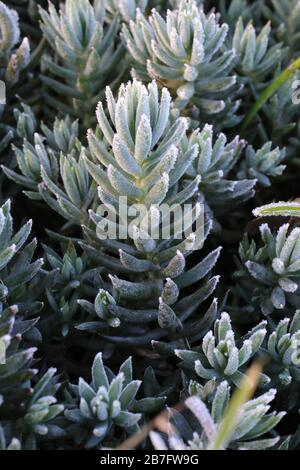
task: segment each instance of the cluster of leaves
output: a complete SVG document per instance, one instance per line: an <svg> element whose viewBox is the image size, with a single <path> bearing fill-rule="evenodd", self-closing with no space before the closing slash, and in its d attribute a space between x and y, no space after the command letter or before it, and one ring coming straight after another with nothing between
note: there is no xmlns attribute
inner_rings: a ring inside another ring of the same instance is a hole
<svg viewBox="0 0 300 470"><path fill-rule="evenodd" d="M293 97L300 53L298 0L249 1L245 0L72 0L43 2L23 1L0 2L0 197L0 449L89 449L114 448L167 406L172 431L168 436L154 431L142 445L148 448L198 450L212 448L226 421L232 391L241 388L250 365L262 357L265 368L260 374L256 396L242 404L234 429L222 449L299 449L300 315L300 231L296 218L299 204L277 217L265 219L263 210L253 221L252 209L275 200L296 200L299 186L300 109ZM187 399L183 413L172 410L181 399ZM173 208L172 218L161 211L162 206ZM178 214L184 210L184 227Z"/></svg>

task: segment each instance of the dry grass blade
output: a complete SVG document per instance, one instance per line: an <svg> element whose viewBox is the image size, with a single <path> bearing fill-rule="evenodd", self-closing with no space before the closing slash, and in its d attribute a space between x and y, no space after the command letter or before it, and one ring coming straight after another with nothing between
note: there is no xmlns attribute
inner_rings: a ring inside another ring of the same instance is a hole
<svg viewBox="0 0 300 470"><path fill-rule="evenodd" d="M163 433L168 435L176 431L170 422L170 409L164 411L159 415L147 424L143 426L139 432L130 437L119 446L116 450L122 451L127 450L133 450L147 438L151 431L157 429ZM171 413L179 413L185 408L185 403L179 403L176 407L172 408Z"/></svg>
<svg viewBox="0 0 300 470"><path fill-rule="evenodd" d="M261 374L263 366L262 362L255 362L248 371L245 378L242 382L239 389L236 390L230 402L227 410L216 435L210 447L213 450L219 450L224 449L230 440L233 431L237 421L241 407L246 402L251 399L257 387Z"/></svg>

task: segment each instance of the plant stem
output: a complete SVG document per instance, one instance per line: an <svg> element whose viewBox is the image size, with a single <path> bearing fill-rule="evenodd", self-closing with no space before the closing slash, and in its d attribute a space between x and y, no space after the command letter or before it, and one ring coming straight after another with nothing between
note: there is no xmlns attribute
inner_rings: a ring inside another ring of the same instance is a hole
<svg viewBox="0 0 300 470"><path fill-rule="evenodd" d="M247 115L242 125L242 130L246 129L263 106L281 87L284 83L288 81L293 74L300 68L300 56L295 61L286 68L261 94L256 102Z"/></svg>

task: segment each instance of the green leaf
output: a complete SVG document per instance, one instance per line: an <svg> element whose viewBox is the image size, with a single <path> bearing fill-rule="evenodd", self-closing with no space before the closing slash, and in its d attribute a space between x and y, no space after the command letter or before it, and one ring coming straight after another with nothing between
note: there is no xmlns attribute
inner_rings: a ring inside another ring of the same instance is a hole
<svg viewBox="0 0 300 470"><path fill-rule="evenodd" d="M104 386L107 390L109 387L109 383L105 369L102 359L102 353L98 353L95 358L93 363L92 370L92 381L94 390L96 391L102 386Z"/></svg>
<svg viewBox="0 0 300 470"><path fill-rule="evenodd" d="M288 217L300 217L300 204L296 203L287 203L282 202L278 203L275 203L263 206L255 209L253 213L255 217L277 216Z"/></svg>

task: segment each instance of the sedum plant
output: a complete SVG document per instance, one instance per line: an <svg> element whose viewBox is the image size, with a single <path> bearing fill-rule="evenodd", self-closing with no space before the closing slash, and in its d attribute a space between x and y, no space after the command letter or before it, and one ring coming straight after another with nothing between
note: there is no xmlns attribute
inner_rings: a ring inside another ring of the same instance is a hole
<svg viewBox="0 0 300 470"><path fill-rule="evenodd" d="M299 380L299 370L300 362L299 357L300 345L299 330L300 312L297 311L292 319L286 318L281 320L269 337L267 345L267 350L271 357L271 362L269 368L276 384L278 387L278 383L283 386L296 386Z"/></svg>
<svg viewBox="0 0 300 470"><path fill-rule="evenodd" d="M291 229L289 224L282 225L275 235L267 224L263 224L260 227L262 242L262 247L257 247L256 243L245 237L240 246L239 252L241 261L240 268L235 274L242 288L252 291L252 301L261 311L265 315L269 315L276 311L290 311L289 309L297 306L298 302L298 269L299 257L298 253L299 247L299 228Z"/></svg>
<svg viewBox="0 0 300 470"><path fill-rule="evenodd" d="M95 107L106 85L117 79L122 50L121 44L115 46L115 41L118 28L118 17L109 25L105 26L105 2L98 0L92 4L87 0L67 0L64 9L57 13L54 5L50 3L48 12L40 7L40 13L42 21L41 28L51 47L54 47L61 62L57 63L47 54L43 58L45 70L53 74L53 78L47 75L43 75L43 81L49 89L59 93L68 98L69 102L63 103L46 91L45 98L48 105L53 108L60 107L65 113L74 114L80 118L84 126L88 128L90 121L90 106Z"/></svg>
<svg viewBox="0 0 300 470"><path fill-rule="evenodd" d="M64 437L64 431L57 425L55 419L64 411L64 406L57 403L57 399L55 395L60 386L55 375L57 369L49 368L47 372L42 376L31 391L31 395L24 405L25 409L24 415L17 421L16 427L16 431L20 441L23 442L22 449L27 450L36 450L38 445L38 440L50 441L51 438Z"/></svg>
<svg viewBox="0 0 300 470"><path fill-rule="evenodd" d="M213 127L209 125L205 125L203 129L194 131L189 138L187 145L189 147L196 145L198 148L198 154L192 165L187 171L187 175L189 179L199 177L199 190L203 194L204 199L208 206L218 213L218 208L229 209L234 205L245 201L253 196L253 189L256 183L256 179L245 173L245 179L239 174L241 181L235 180L229 180L228 176L240 160L245 161L240 157L245 146L245 142L237 137L232 142L227 142L227 136L222 133L214 138L214 132ZM248 147L246 151L248 154Z"/></svg>
<svg viewBox="0 0 300 470"><path fill-rule="evenodd" d="M80 153L81 147L78 142L79 132L78 120L72 121L69 116L62 120L56 119L51 129L42 123L40 133L36 132L35 126L31 118L31 109L25 109L25 113L18 115L18 128L21 135L23 134L23 148L13 147L18 167L21 172L18 172L13 169L3 166L3 170L8 177L18 184L26 188L28 197L35 200L43 199L44 180L42 175L46 173L46 177L51 178L52 183L57 183L60 176L60 170L59 166L60 160L65 153L71 161L78 160Z"/></svg>
<svg viewBox="0 0 300 470"><path fill-rule="evenodd" d="M1 37L0 48L0 79L5 81L11 88L18 80L20 72L28 65L30 58L30 48L28 38L24 38L19 46L15 47L20 43L20 37L19 18L17 13L15 10L11 9L2 2L0 2Z"/></svg>
<svg viewBox="0 0 300 470"><path fill-rule="evenodd" d="M206 380L212 380L214 377L218 382L225 379L229 382L238 386L244 376L243 371L245 367L254 356L260 348L266 335L265 321L261 323L249 332L240 347L237 346L229 315L226 313L222 313L221 318L215 321L214 331L209 331L203 339L201 350L175 350L176 355L183 361L182 365L184 369L194 370L198 376ZM267 382L271 379L263 375L261 378L263 382Z"/></svg>
<svg viewBox="0 0 300 470"><path fill-rule="evenodd" d="M268 45L270 40L271 24L267 23L257 36L255 29L251 21L245 27L242 17L239 17L235 30L232 43L235 51L236 51L236 68L238 73L242 80L249 80L252 84L263 83L272 71L274 71L280 62L283 52L280 42L268 49Z"/></svg>
<svg viewBox="0 0 300 470"><path fill-rule="evenodd" d="M18 308L15 305L4 310L1 314L0 320L1 332L1 361L0 380L1 402L0 410L1 422L7 424L10 422L15 425L15 420L23 414L22 404L23 400L27 398L30 392L29 383L30 379L36 375L37 371L31 367L33 358L36 348L21 349L20 344L22 340L22 332L25 333L33 327L36 322L23 322L17 319Z"/></svg>
<svg viewBox="0 0 300 470"><path fill-rule="evenodd" d="M0 3L0 450L95 450L133 448L149 450L267 449L300 450L299 415L299 190L299 1L293 0L64 0L13 0Z"/></svg>
<svg viewBox="0 0 300 470"><path fill-rule="evenodd" d="M142 400L136 400L136 395L141 385L141 381L132 380L132 365L131 358L127 359L121 366L119 372L116 376L108 369L104 367L101 352L94 359L92 370L92 381L89 385L84 379L80 378L77 386L72 386L72 393L76 394L76 399L74 405L65 411L66 419L75 424L71 424L69 430L74 437L75 442L80 443L83 441L87 449L96 448L101 448L102 444L105 439L109 440L115 427L119 427L127 434L132 434L139 429L138 423L140 422L143 414L159 410L164 402L164 398L146 398Z"/></svg>
<svg viewBox="0 0 300 470"><path fill-rule="evenodd" d="M32 260L36 246L36 240L34 240L26 246L25 245L30 234L32 225L31 221L27 222L17 233L13 234L13 221L10 210L11 204L10 199L0 208L0 261L1 283L1 305L3 309L11 303L16 303L22 300L22 296L26 290L26 284L32 280L39 272L43 264L43 259L32 262Z"/></svg>
<svg viewBox="0 0 300 470"><path fill-rule="evenodd" d="M126 23L128 23L136 18L136 12L138 8L142 12L144 12L148 4L148 0L123 0L119 1L115 0L107 0L106 4L106 8L107 14L109 19L114 17L116 15L120 15L121 19Z"/></svg>
<svg viewBox="0 0 300 470"><path fill-rule="evenodd" d="M56 323L60 325L62 334L66 336L71 328L78 313L79 306L77 301L84 295L91 292L97 292L95 285L100 278L102 268L95 268L89 269L86 255L79 256L76 251L74 245L70 242L62 259L54 250L49 247L45 246L45 257L51 269L56 271L55 281L47 293L47 299L56 319Z"/></svg>
<svg viewBox="0 0 300 470"><path fill-rule="evenodd" d="M0 4L0 91L0 155L2 161L2 152L7 149L14 136L15 132L10 122L9 110L7 105L14 101L14 94L18 88L18 80L21 82L20 75L29 64L30 60L30 45L27 36L21 41L21 34L19 24L19 17L17 13L14 9L9 8L6 4L1 1Z"/></svg>
<svg viewBox="0 0 300 470"><path fill-rule="evenodd" d="M271 187L271 177L281 176L286 168L286 165L282 164L286 154L285 151L278 148L272 149L272 143L269 142L256 152L252 146L247 146L245 158L240 163L240 168L238 172L238 177L242 179L246 177L256 179L261 186L267 187Z"/></svg>
<svg viewBox="0 0 300 470"><path fill-rule="evenodd" d="M290 49L290 53L293 55L299 53L299 39L297 31L297 23L300 14L299 3L295 0L272 0L263 6L262 13L274 24L274 32L277 38L285 43Z"/></svg>
<svg viewBox="0 0 300 470"><path fill-rule="evenodd" d="M206 391L201 390L198 384L191 384L190 389L196 394L186 400L186 405L189 411L177 415L170 412L170 418L174 428L167 441L156 432L152 432L150 436L156 450L187 450L192 451L209 450L212 444L211 442L221 427L228 408L230 397L230 387L225 380L217 386L211 386L214 390L210 395L209 402L205 396ZM271 389L269 391L245 403L240 407L234 430L231 434L226 449L235 450L266 450L275 446L279 440L279 436L273 437L268 437L273 429L285 416L284 412L278 413L274 412L268 413L270 409L269 403L273 401L277 390Z"/></svg>
<svg viewBox="0 0 300 470"><path fill-rule="evenodd" d="M91 159L85 158L85 165L94 181L99 185L98 192L101 202L107 210L115 209L119 221L111 221L108 230L119 235L122 225L122 198L127 198L124 203L133 211L141 205L140 222L134 211L129 224L128 241L110 239L106 237L107 221L101 211L90 211L90 218L96 228L85 227L84 231L88 239L80 244L91 256L99 256L98 249L101 253L102 264L116 272L108 276L112 286L99 292L94 304L81 303L89 313L99 316L102 322L79 326L100 332L105 325L103 321L116 328L121 335L111 335L110 341L127 344L148 344L153 340L162 339L166 334L179 341L186 335L201 335L206 326L206 317L214 318L216 307L215 301L204 318L198 322L193 319L193 313L214 290L218 281L217 277L205 279L218 259L219 249L212 253L191 270L185 270L186 258L201 246L211 226L202 220L200 204L196 202L188 207L190 221L183 234L183 228L170 221L170 239L164 238L160 228L163 223L160 207L164 204L178 204L180 208L197 190L199 178L194 177L187 187L178 188L186 170L197 156L197 145L181 150L180 145L186 135L188 124L186 118L178 118L174 123L169 123L170 94L163 88L160 97L157 85L153 82L147 88L139 82L134 81L121 88L117 101L113 97L110 89L106 90L110 113L108 121L101 102L98 106L97 118L105 139L102 143L92 131L88 134ZM180 290L200 280L204 280L190 297L179 299ZM122 328L128 323L127 337L122 336ZM194 233L192 226L195 222L198 226ZM130 275L124 280L120 274ZM190 308L185 308L189 298ZM172 347L166 345L167 350L171 351ZM151 221L150 230L147 221Z"/></svg>
<svg viewBox="0 0 300 470"><path fill-rule="evenodd" d="M230 32L233 33L235 27L237 22L240 18L243 20L249 21L255 17L256 17L256 14L261 15L261 13L257 7L257 1L251 2L247 0L232 0L229 5L226 5L223 0L218 0L218 10L221 16L222 20L226 22L230 27ZM209 5L212 7L214 5Z"/></svg>
<svg viewBox="0 0 300 470"><path fill-rule="evenodd" d="M234 52L230 49L222 51L229 28L226 24L219 25L215 14L207 15L206 16L193 0L180 2L177 10L168 12L166 20L154 9L148 21L139 11L135 22L130 22L129 27L124 25L123 30L123 36L129 52L134 60L133 76L143 80L153 78L163 82L176 97L176 104L181 109L191 103L199 109L203 120L224 110L229 91L234 86L236 79L232 73Z"/></svg>
<svg viewBox="0 0 300 470"><path fill-rule="evenodd" d="M43 263L42 259L32 263L32 259L36 245L34 241L25 246L31 230L31 221L24 225L17 233L13 234L13 222L10 212L10 200L0 208L0 258L1 282L0 315L0 335L1 353L0 376L0 393L1 397L0 412L0 420L12 422L23 414L23 401L30 393L30 380L39 372L32 367L33 357L37 349L36 347L40 340L40 336L36 327L37 319L32 317L37 311L37 305L26 296L26 292L32 282L37 278ZM26 339L31 338L31 347L26 346ZM4 443L5 435L2 428L2 439ZM32 318L26 318L26 314L30 314ZM14 446L17 441L13 440ZM25 340L23 344L23 336Z"/></svg>

